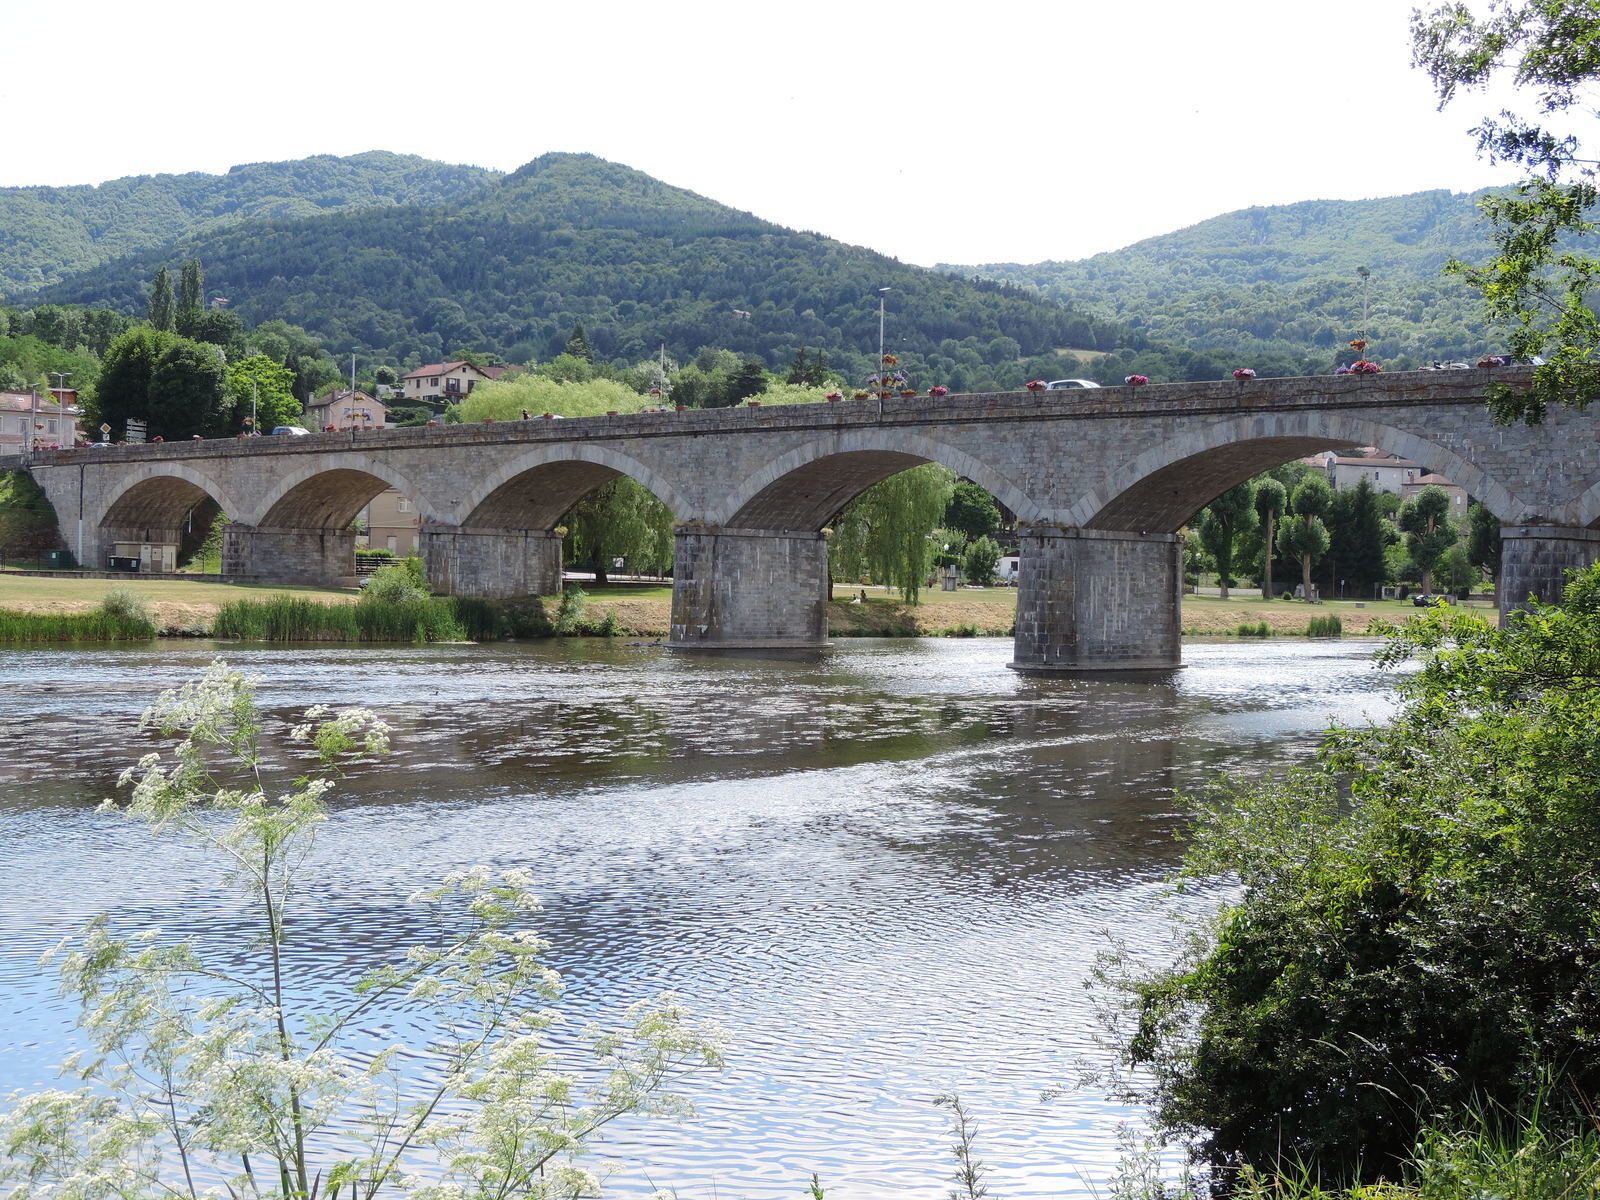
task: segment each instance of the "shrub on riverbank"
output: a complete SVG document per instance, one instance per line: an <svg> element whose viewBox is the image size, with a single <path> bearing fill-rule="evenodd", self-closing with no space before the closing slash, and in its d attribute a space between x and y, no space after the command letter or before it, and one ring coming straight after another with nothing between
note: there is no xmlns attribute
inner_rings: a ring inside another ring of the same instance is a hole
<svg viewBox="0 0 1600 1200"><path fill-rule="evenodd" d="M1118 978L1129 1005L1120 1035L1127 1063L1153 1082L1128 1090L1152 1106L1158 1128L1193 1143L1196 1158L1219 1171L1246 1164L1276 1180L1312 1163L1323 1187L1400 1172L1426 1129L1455 1129L1472 1106L1513 1114L1530 1095L1580 1099L1600 1095L1600 895L1593 868L1600 849L1600 582L1600 565L1573 577L1562 606L1536 606L1504 626L1455 610L1433 610L1396 633L1384 657L1391 665L1420 652L1423 667L1398 685L1404 704L1389 726L1331 733L1313 766L1282 780L1233 780L1220 785L1201 806L1185 868L1189 876L1237 878L1241 892L1172 968ZM1548 1106L1542 1117L1552 1138L1576 1136L1577 1105L1568 1114Z"/></svg>

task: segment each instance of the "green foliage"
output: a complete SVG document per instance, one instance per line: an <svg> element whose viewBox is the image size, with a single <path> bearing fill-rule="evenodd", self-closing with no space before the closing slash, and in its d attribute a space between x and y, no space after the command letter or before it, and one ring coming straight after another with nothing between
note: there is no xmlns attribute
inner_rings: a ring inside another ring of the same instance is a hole
<svg viewBox="0 0 1600 1200"><path fill-rule="evenodd" d="M1002 518L998 505L991 494L975 483L965 479L956 481L942 521L944 528L958 531L970 539L991 536L999 532L1002 524Z"/></svg>
<svg viewBox="0 0 1600 1200"><path fill-rule="evenodd" d="M1273 635L1269 623L1264 620L1257 623L1242 623L1235 629L1236 636L1244 637L1269 638Z"/></svg>
<svg viewBox="0 0 1600 1200"><path fill-rule="evenodd" d="M235 430L252 428L245 422L254 416L253 428L258 432L269 431L280 425L298 424L303 410L293 392L294 374L268 355L258 353L228 364L226 378L226 404L229 411L229 422Z"/></svg>
<svg viewBox="0 0 1600 1200"><path fill-rule="evenodd" d="M1197 526L1197 532L1218 573L1222 600L1228 598L1230 586L1235 582L1232 576L1235 547L1240 534L1253 527L1257 519L1254 501L1254 483L1248 480L1221 494L1202 511Z"/></svg>
<svg viewBox="0 0 1600 1200"><path fill-rule="evenodd" d="M566 587L562 592L558 609L554 623L554 631L557 636L567 636L574 635L585 621L587 606L587 595L581 587L574 584Z"/></svg>
<svg viewBox="0 0 1600 1200"><path fill-rule="evenodd" d="M1501 541L1501 524L1498 518L1481 504L1473 503L1469 508L1468 517L1467 552L1468 560L1472 565L1492 578L1498 578L1500 571Z"/></svg>
<svg viewBox="0 0 1600 1200"><path fill-rule="evenodd" d="M627 476L619 476L598 487L577 502L562 519L568 530L566 550L572 562L586 565L594 572L596 584L605 584L615 559L620 558L631 572L662 574L672 564L675 548L672 513L651 492Z"/></svg>
<svg viewBox="0 0 1600 1200"><path fill-rule="evenodd" d="M44 551L58 545L57 517L53 506L32 476L25 471L18 470L0 473L0 549L16 554Z"/></svg>
<svg viewBox="0 0 1600 1200"><path fill-rule="evenodd" d="M144 407L148 422L147 433L152 437L159 435L169 440L185 439L197 434L207 437L226 436L235 432L225 400L226 369L222 357L214 346L175 337L153 365Z"/></svg>
<svg viewBox="0 0 1600 1200"><path fill-rule="evenodd" d="M222 228L253 219L279 221L312 217L326 212L405 204L431 205L460 199L497 177L492 172L381 151L339 158L324 155L290 162L246 164L220 175L188 174L126 177L90 186L0 188L0 225L10 236L0 244L0 295L40 287L81 270L140 251L158 248L204 229Z"/></svg>
<svg viewBox="0 0 1600 1200"><path fill-rule="evenodd" d="M1268 1173L1296 1163L1314 1164L1325 1184L1395 1172L1428 1124L1447 1129L1475 1104L1514 1114L1533 1095L1593 1097L1600 1086L1600 898L1593 869L1600 841L1600 617L1600 566L1574 576L1561 607L1537 606L1502 627L1455 609L1430 610L1394 635L1383 659L1391 665L1421 654L1421 670L1397 683L1404 705L1388 726L1332 732L1313 765L1284 779L1227 781L1203 799L1185 869L1192 878L1237 878L1240 891L1172 968L1122 978L1131 1006L1123 1043L1129 1063L1150 1074L1144 1094L1164 1131L1193 1139L1198 1158L1214 1165L1243 1162Z"/></svg>
<svg viewBox="0 0 1600 1200"><path fill-rule="evenodd" d="M176 308L170 273L163 265L155 275L146 307L146 320L151 327L162 332L176 332Z"/></svg>
<svg viewBox="0 0 1600 1200"><path fill-rule="evenodd" d="M1461 2L1412 13L1413 60L1432 76L1443 108L1462 92L1475 90L1492 77L1510 75L1512 86L1532 94L1533 119L1506 109L1476 127L1480 154L1525 168L1530 177L1511 194L1489 196L1482 203L1495 254L1480 268L1453 259L1449 268L1481 296L1487 320L1509 330L1508 345L1515 356L1542 355L1548 361L1535 368L1531 386L1523 393L1495 384L1489 406L1496 420L1538 423L1552 403L1586 407L1600 392L1600 324L1589 302L1600 273L1600 262L1583 249L1597 228L1589 218L1597 197L1595 163L1569 128L1572 110L1588 111L1593 80L1600 75L1600 26L1591 0L1506 0L1479 17Z"/></svg>
<svg viewBox="0 0 1600 1200"><path fill-rule="evenodd" d="M1342 619L1337 615L1312 617L1307 630L1307 636L1313 638L1335 638L1342 637Z"/></svg>
<svg viewBox="0 0 1600 1200"><path fill-rule="evenodd" d="M1114 324L1040 300L1030 289L931 272L812 234L785 229L589 155L549 154L500 180L485 180L441 209L433 196L406 203L192 229L183 252L204 260L209 287L227 296L246 324L276 319L311 330L336 351L394 363L437 361L447 354L480 348L523 361L558 355L580 323L594 361L637 362L657 355L662 344L682 362L706 347L728 347L740 362L789 363L803 347L823 353L842 376L860 381L876 364L878 287L891 286L889 336L911 378L964 391L1016 386L1032 375L1081 375L1084 363L1061 347L1108 351L1126 337ZM143 250L84 272L40 295L50 301L89 300L124 311L143 311L143 284L171 254L164 248Z"/></svg>
<svg viewBox="0 0 1600 1200"><path fill-rule="evenodd" d="M155 626L149 603L143 595L128 588L112 588L103 598L99 607L101 611L110 617L142 623L150 628L151 632L150 636L154 636Z"/></svg>
<svg viewBox="0 0 1600 1200"><path fill-rule="evenodd" d="M1459 534L1448 514L1450 505L1449 495L1441 488L1430 485L1400 507L1397 524L1405 536L1405 545L1412 562L1421 573L1423 591L1432 592L1432 576L1446 554L1459 541Z"/></svg>
<svg viewBox="0 0 1600 1200"><path fill-rule="evenodd" d="M836 521L829 545L830 568L834 576L852 580L865 574L876 583L897 588L907 603L915 604L929 572L935 547L931 537L944 515L954 488L954 473L936 464L928 464L898 473L867 489L852 501Z"/></svg>
<svg viewBox="0 0 1600 1200"><path fill-rule="evenodd" d="M429 592L423 559L415 557L409 557L381 567L364 581L362 592L364 598L393 603L414 601L428 596Z"/></svg>
<svg viewBox="0 0 1600 1200"><path fill-rule="evenodd" d="M1394 527L1382 518L1378 505L1378 494L1363 477L1354 487L1333 494L1325 520L1329 532L1330 548L1321 565L1320 578L1324 594L1332 595L1341 582L1351 595L1371 595L1373 587L1389 581L1385 550L1395 536Z"/></svg>
<svg viewBox="0 0 1600 1200"><path fill-rule="evenodd" d="M962 562L962 571L968 582L983 586L989 586L994 582L995 574L1001 555L1000 547L994 540L986 536L980 536L966 547Z"/></svg>
<svg viewBox="0 0 1600 1200"><path fill-rule="evenodd" d="M1261 533L1260 549L1262 596L1269 599L1274 595L1273 578L1273 561L1276 550L1276 525L1288 508L1288 491L1281 481L1269 475L1255 479L1254 505Z"/></svg>
<svg viewBox="0 0 1600 1200"><path fill-rule="evenodd" d="M231 941L209 960L203 941L166 939L156 929L123 936L101 915L55 952L64 990L77 1004L89 1051L64 1066L84 1087L13 1096L0 1119L0 1187L12 1196L198 1196L196 1180L218 1181L207 1193L270 1197L405 1196L485 1200L511 1194L536 1200L591 1194L598 1182L574 1161L598 1130L627 1113L683 1115L688 1105L667 1090L684 1073L721 1064L721 1031L696 1023L670 994L630 1006L614 1029L556 1042L562 981L544 961L549 945L529 928L539 907L526 872L474 866L411 898L436 919L436 939L350 979L349 993L322 1006L307 999L292 951L301 886L337 764L384 753L389 729L366 710L313 708L290 733L288 750L315 765L273 770L252 683L219 660L197 681L163 694L143 718L143 728L176 742L166 759L154 752L120 777L133 785L125 813L157 835L185 837L216 860L219 878L237 890L255 934ZM411 1032L417 1044L372 1045L373 1021Z"/></svg>

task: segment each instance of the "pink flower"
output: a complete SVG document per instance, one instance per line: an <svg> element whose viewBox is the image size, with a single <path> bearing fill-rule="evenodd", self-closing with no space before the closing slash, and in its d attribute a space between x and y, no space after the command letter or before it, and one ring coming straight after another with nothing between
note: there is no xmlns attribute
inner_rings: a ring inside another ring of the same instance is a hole
<svg viewBox="0 0 1600 1200"><path fill-rule="evenodd" d="M929 395L935 397L941 397L948 394L948 388L942 385L936 385L929 389Z"/></svg>
<svg viewBox="0 0 1600 1200"><path fill-rule="evenodd" d="M1129 386L1139 386L1146 385L1150 382L1147 376L1139 374L1133 374L1125 377L1125 384Z"/></svg>
<svg viewBox="0 0 1600 1200"><path fill-rule="evenodd" d="M1256 370L1246 367L1242 367L1234 370L1232 374L1235 379L1241 381L1256 378Z"/></svg>
<svg viewBox="0 0 1600 1200"><path fill-rule="evenodd" d="M1046 382L1042 380L1032 380L1025 385L1027 389L1032 391L1043 390L1047 388Z"/></svg>

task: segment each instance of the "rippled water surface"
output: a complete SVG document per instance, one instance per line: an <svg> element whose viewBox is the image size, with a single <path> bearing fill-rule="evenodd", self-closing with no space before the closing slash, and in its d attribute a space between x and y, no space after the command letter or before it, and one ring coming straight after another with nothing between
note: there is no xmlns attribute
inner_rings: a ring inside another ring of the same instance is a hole
<svg viewBox="0 0 1600 1200"><path fill-rule="evenodd" d="M953 1090L980 1119L979 1148L997 1195L1050 1196L1105 1191L1116 1161L1116 1127L1139 1116L1072 1085L1081 1064L1101 1061L1085 977L1108 935L1152 956L1166 955L1179 902L1162 889L1184 827L1176 793L1196 789L1218 769L1266 774L1304 757L1330 719L1353 724L1388 712L1392 680L1372 669L1368 643L1189 644L1186 669L1153 682L1036 680L1009 672L1010 641L853 641L806 660L675 656L656 647L588 642L491 647L249 649L194 646L94 653L0 650L0 901L0 1091L45 1084L73 1042L72 1014L34 960L96 911L225 943L237 928L237 908L204 859L95 808L122 768L151 746L132 727L158 691L194 677L215 654L259 677L263 706L286 721L312 703L371 705L395 726L395 754L341 781L303 905L297 966L315 986L334 989L353 967L383 959L420 936L404 897L457 867L482 861L530 869L547 904L543 925L580 1015L598 1015L667 987L735 1033L728 1072L689 1084L700 1115L686 1126L635 1124L608 1137L603 1149L623 1167L606 1191L624 1196L675 1186L685 1199L753 1200L801 1195L814 1170L838 1197L941 1196L949 1189L946 1117L931 1098Z"/></svg>

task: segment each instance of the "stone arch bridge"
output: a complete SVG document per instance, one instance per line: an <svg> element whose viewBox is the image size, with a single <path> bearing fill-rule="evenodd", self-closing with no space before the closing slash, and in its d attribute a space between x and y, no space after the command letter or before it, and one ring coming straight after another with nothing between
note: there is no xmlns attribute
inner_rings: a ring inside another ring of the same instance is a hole
<svg viewBox="0 0 1600 1200"><path fill-rule="evenodd" d="M1600 544L1600 415L1557 410L1540 427L1495 426L1484 411L1485 370L1471 370L837 402L815 405L635 414L44 452L0 466L27 465L55 506L66 542L84 562L100 562L116 541L175 541L185 516L208 497L226 513L224 572L242 579L344 585L353 583L353 517L381 490L393 486L411 498L421 515L421 545L431 583L440 592L486 596L556 592L561 584L560 519L581 496L621 473L662 499L678 521L671 644L681 648L813 647L826 641L827 525L863 489L910 466L937 461L988 489L1019 517L1021 564L1014 667L1032 670L1159 668L1179 663L1180 526L1223 490L1285 461L1330 448L1372 444L1457 481L1504 523L1503 597L1559 597L1566 568L1591 563ZM1512 385L1526 379L1525 367L1491 372Z"/></svg>

